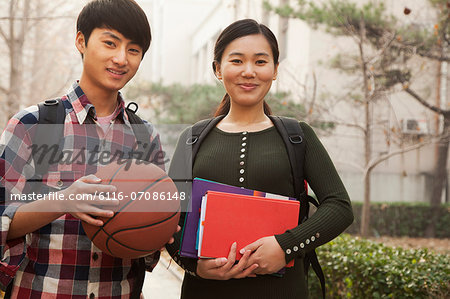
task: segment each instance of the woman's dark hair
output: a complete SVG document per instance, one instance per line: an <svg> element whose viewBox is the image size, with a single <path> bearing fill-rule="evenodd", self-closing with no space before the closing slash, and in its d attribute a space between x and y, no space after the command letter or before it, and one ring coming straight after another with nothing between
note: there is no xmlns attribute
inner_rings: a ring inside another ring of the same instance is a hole
<svg viewBox="0 0 450 299"><path fill-rule="evenodd" d="M279 54L279 50L277 40L272 31L266 26L257 22L252 19L242 19L244 20L239 20L231 24L222 31L215 44L214 51L214 61L212 65L214 72L216 72L216 64L220 64L224 52L226 48L230 43L239 38L250 35L261 34L265 37L271 48L275 66L278 64ZM222 115L228 113L230 108L230 98L228 94L225 95L214 114L214 116ZM264 100L264 114L271 115L271 110L267 103Z"/></svg>
<svg viewBox="0 0 450 299"><path fill-rule="evenodd" d="M151 42L151 32L149 23L144 12L138 4L133 0L95 0L90 2L83 8L78 17L77 22L77 32L83 33L86 45L93 30L97 28L108 28L116 30L126 37L139 45L143 49L142 58L149 47Z"/></svg>

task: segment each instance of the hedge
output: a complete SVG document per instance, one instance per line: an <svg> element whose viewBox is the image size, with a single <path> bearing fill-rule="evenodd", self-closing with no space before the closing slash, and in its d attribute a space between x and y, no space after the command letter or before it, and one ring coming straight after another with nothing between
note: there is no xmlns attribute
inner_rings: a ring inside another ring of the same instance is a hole
<svg viewBox="0 0 450 299"><path fill-rule="evenodd" d="M345 234L317 249L318 257L324 271L326 282L327 298L443 298L450 298L450 254L437 254L425 249L408 250L391 247ZM308 275L310 294L310 298L321 298L320 285L311 268Z"/></svg>
<svg viewBox="0 0 450 299"><path fill-rule="evenodd" d="M432 212L430 205L423 203L372 203L370 209L370 233L376 236L382 235L395 236L424 237L426 229L431 218ZM436 238L450 238L450 204L439 206L436 227ZM352 234L359 234L361 219L362 202L352 202L355 219L354 223L348 228L346 232Z"/></svg>

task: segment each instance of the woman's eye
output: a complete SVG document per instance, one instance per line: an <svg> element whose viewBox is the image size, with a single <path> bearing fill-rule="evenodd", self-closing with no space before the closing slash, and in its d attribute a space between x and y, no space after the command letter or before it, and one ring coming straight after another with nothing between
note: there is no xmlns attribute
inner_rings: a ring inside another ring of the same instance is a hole
<svg viewBox="0 0 450 299"><path fill-rule="evenodd" d="M131 48L133 49L128 50L134 54L138 54L141 52L139 51L141 50L137 49Z"/></svg>
<svg viewBox="0 0 450 299"><path fill-rule="evenodd" d="M255 62L257 63L255 64L265 64L268 62L264 60L259 60Z"/></svg>
<svg viewBox="0 0 450 299"><path fill-rule="evenodd" d="M105 41L103 42L109 46L114 46L115 45L114 42L110 41Z"/></svg>
<svg viewBox="0 0 450 299"><path fill-rule="evenodd" d="M230 61L233 63L241 63L241 60L237 59L235 59Z"/></svg>

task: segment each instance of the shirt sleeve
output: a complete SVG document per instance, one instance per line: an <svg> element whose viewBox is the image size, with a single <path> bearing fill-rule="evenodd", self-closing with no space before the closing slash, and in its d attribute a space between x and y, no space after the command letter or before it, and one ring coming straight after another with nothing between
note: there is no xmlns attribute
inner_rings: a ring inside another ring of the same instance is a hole
<svg viewBox="0 0 450 299"><path fill-rule="evenodd" d="M0 138L0 209L1 213L0 220L0 287L3 291L13 279L23 260L26 252L26 246L25 237L23 237L7 241L7 237L11 222L20 204L21 203L10 201L11 194L20 194L26 191L26 180L34 175L34 165L31 158L31 144L30 131L37 122L37 106L22 111L13 117L8 123Z"/></svg>
<svg viewBox="0 0 450 299"><path fill-rule="evenodd" d="M305 178L317 197L319 204L317 211L308 219L298 226L282 234L274 235L283 250L284 249L286 262L288 262L296 257L304 257L306 253L332 240L344 231L353 221L353 214L350 199L333 163L326 150L310 126L305 123L300 123L305 136L306 146L304 164L304 170Z"/></svg>

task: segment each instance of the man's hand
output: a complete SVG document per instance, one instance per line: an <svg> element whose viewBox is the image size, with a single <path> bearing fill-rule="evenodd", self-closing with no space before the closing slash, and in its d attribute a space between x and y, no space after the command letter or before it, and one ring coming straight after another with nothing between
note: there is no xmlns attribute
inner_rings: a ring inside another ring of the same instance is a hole
<svg viewBox="0 0 450 299"><path fill-rule="evenodd" d="M223 280L227 280L232 278L236 278L255 277L253 273L259 266L255 264L248 263L249 257L251 252L249 250L244 252L243 255L238 264L235 265L236 255L236 250L237 244L233 243L229 253L228 258L204 259L199 259L197 266L197 274L201 277L207 279Z"/></svg>
<svg viewBox="0 0 450 299"><path fill-rule="evenodd" d="M119 205L119 200L100 200L98 195L88 200L69 200L69 195L86 194L86 198L90 195L103 193L114 192L116 191L116 187L109 185L101 185L101 180L94 175L89 175L80 178L69 187L59 193L64 194L64 199L61 204L64 204L61 208L76 218L86 222L92 225L99 226L103 226L103 221L94 217L104 217L111 218L114 214L113 208ZM103 207L107 207L112 209L103 209Z"/></svg>

